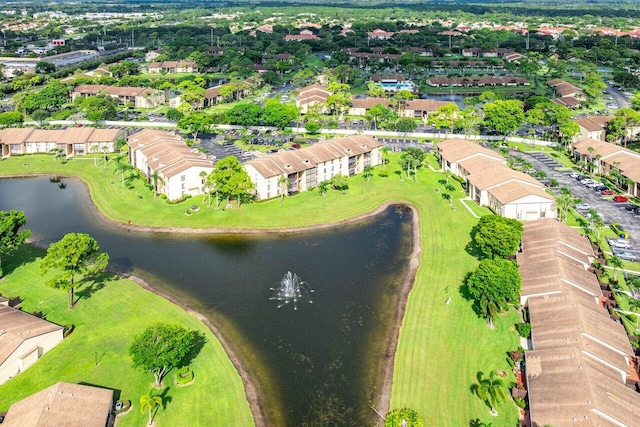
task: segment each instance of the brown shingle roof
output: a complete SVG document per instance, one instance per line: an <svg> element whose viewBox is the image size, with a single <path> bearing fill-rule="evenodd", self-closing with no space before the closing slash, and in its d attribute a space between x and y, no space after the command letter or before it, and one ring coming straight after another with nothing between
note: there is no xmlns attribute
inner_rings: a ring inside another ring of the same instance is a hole
<svg viewBox="0 0 640 427"><path fill-rule="evenodd" d="M453 138L451 139L443 140L436 145L442 157L451 162L457 162L473 156L482 155L485 157L492 157L506 162L502 156L491 150L483 147L477 143L459 138Z"/></svg>
<svg viewBox="0 0 640 427"><path fill-rule="evenodd" d="M31 338L57 331L63 329L62 327L8 306L0 305L0 364L4 363L19 347L23 342Z"/></svg>
<svg viewBox="0 0 640 427"><path fill-rule="evenodd" d="M8 427L51 427L55 426L76 427L105 427L113 404L113 390L83 385L60 382L13 404L10 408L2 425Z"/></svg>
<svg viewBox="0 0 640 427"><path fill-rule="evenodd" d="M490 192L492 196L503 204L508 204L532 195L552 201L556 199L541 188L537 188L530 185L523 184L518 182L509 182L502 185L492 188Z"/></svg>

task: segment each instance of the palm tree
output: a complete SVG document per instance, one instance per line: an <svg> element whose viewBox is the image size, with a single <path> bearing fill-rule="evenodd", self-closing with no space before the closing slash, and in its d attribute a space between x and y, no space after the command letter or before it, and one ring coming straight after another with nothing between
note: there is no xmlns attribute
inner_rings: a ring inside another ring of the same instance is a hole
<svg viewBox="0 0 640 427"><path fill-rule="evenodd" d="M493 320L502 309L504 307L505 303L504 299L489 292L485 292L482 296L479 302L481 312L482 316L486 318L489 328L493 329L494 327Z"/></svg>
<svg viewBox="0 0 640 427"><path fill-rule="evenodd" d="M154 200L157 199L158 193L158 183L164 183L164 181L161 175L156 171L154 171L150 176L150 177L153 181L154 185Z"/></svg>
<svg viewBox="0 0 640 427"><path fill-rule="evenodd" d="M387 146L380 148L381 159L383 170L386 170L386 161L387 155L389 151L389 147L385 147Z"/></svg>
<svg viewBox="0 0 640 427"><path fill-rule="evenodd" d="M607 261L609 265L613 267L614 280L617 282L618 281L617 276L617 270L623 268L623 263L622 259L615 255L610 256Z"/></svg>
<svg viewBox="0 0 640 427"><path fill-rule="evenodd" d="M153 419L158 407L162 404L162 397L153 393L153 390L149 390L149 394L141 396L140 401L141 409L141 413L144 413L146 409L148 412L148 425L152 425Z"/></svg>
<svg viewBox="0 0 640 427"><path fill-rule="evenodd" d="M629 300L629 304L630 308L634 313L635 318L636 322L635 323L635 328L637 331L640 327L639 323L640 319L640 299L638 299L632 296Z"/></svg>
<svg viewBox="0 0 640 427"><path fill-rule="evenodd" d="M284 174L279 177L277 182L280 188L281 199L281 203L283 202L284 198L287 194L288 184L289 186L289 181L288 177Z"/></svg>
<svg viewBox="0 0 640 427"><path fill-rule="evenodd" d="M482 372L478 372L478 384L474 385L476 394L490 406L492 415L497 415L498 413L495 409L495 405L500 401L504 401L506 398L505 387L505 383L503 379L499 378L497 371L492 370L487 378L482 379Z"/></svg>
<svg viewBox="0 0 640 427"><path fill-rule="evenodd" d="M363 177L364 177L366 181L370 181L371 178L373 174L373 167L369 166L366 166L363 170Z"/></svg>

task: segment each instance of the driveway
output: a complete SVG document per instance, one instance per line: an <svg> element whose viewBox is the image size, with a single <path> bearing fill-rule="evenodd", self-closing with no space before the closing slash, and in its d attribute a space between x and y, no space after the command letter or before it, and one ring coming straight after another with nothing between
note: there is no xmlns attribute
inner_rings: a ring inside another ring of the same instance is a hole
<svg viewBox="0 0 640 427"><path fill-rule="evenodd" d="M613 222L619 223L630 235L630 239L636 248L640 248L640 216L627 211L625 207L628 203L616 203L609 199L606 199L597 192L579 183L577 180L570 177L568 172L560 172L555 169L561 165L545 154L541 153L526 153L518 151L512 151L511 155L523 158L533 164L535 169L545 172L549 179L554 178L559 182L559 186L563 186L569 188L574 196L581 198L584 202L588 203L603 216L607 225Z"/></svg>

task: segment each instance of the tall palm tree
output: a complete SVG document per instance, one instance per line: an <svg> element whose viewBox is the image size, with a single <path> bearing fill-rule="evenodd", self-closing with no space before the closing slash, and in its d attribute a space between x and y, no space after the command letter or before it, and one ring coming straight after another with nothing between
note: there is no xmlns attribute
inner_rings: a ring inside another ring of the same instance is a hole
<svg viewBox="0 0 640 427"><path fill-rule="evenodd" d="M157 199L158 195L158 184L160 183L164 183L164 181L161 175L156 171L154 173L150 175L150 177L153 181L154 185L154 200Z"/></svg>
<svg viewBox="0 0 640 427"><path fill-rule="evenodd" d="M496 370L492 370L487 378L482 378L483 374L480 372L478 375L478 384L475 385L476 394L490 406L492 415L496 415L498 414L494 406L500 401L506 400L505 383L499 376Z"/></svg>
<svg viewBox="0 0 640 427"><path fill-rule="evenodd" d="M622 259L615 255L610 256L607 261L609 265L613 267L614 280L617 282L618 281L617 276L617 270L623 268L623 263Z"/></svg>
<svg viewBox="0 0 640 427"><path fill-rule="evenodd" d="M284 198L287 194L287 189L289 184L289 180L287 176L288 175L283 174L279 177L277 182L280 188L281 199L281 203L283 202Z"/></svg>
<svg viewBox="0 0 640 427"><path fill-rule="evenodd" d="M141 414L148 410L148 425L152 425L153 419L158 407L162 404L162 397L153 393L153 390L149 390L148 394L141 396L140 400Z"/></svg>
<svg viewBox="0 0 640 427"><path fill-rule="evenodd" d="M383 146L380 150L382 164L383 170L386 170L386 161L389 150L389 147Z"/></svg>

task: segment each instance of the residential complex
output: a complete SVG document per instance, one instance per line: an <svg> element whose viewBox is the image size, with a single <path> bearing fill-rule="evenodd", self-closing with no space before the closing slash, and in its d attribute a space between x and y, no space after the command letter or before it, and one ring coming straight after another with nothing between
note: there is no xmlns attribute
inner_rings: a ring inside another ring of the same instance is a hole
<svg viewBox="0 0 640 427"><path fill-rule="evenodd" d="M471 199L482 206L488 206L499 215L524 221L535 220L542 218L555 218L557 214L556 209L555 198L546 192L544 186L534 178L526 174L512 169L507 166L504 158L492 150L483 147L477 143L457 138L440 141L437 147L442 170L449 171L465 181L467 193Z"/></svg>
<svg viewBox="0 0 640 427"><path fill-rule="evenodd" d="M48 153L56 149L60 149L62 154L68 157L100 153L111 153L115 151L117 140L125 137L124 129L106 129L87 127L70 127L66 129L51 130L32 128L9 128L0 130L0 146L2 157L8 157L14 155L44 153Z"/></svg>
<svg viewBox="0 0 640 427"><path fill-rule="evenodd" d="M640 417L640 396L635 389L640 383L638 365L625 330L620 321L606 309L612 302L604 296L596 275L587 270L596 256L589 240L567 225L548 219L524 223L521 251L516 254L522 280L521 303L525 308L531 325L531 348L525 353L526 367L526 379L531 425L576 426L636 426Z"/></svg>
<svg viewBox="0 0 640 427"><path fill-rule="evenodd" d="M213 169L213 161L206 155L194 148L188 147L181 136L170 132L146 129L129 136L127 140L129 147L129 162L136 168L141 171L148 181L154 185L156 193L165 195L170 200L180 199L186 195L195 195L204 194L204 182L203 173L207 176Z"/></svg>
<svg viewBox="0 0 640 427"><path fill-rule="evenodd" d="M379 151L382 144L372 137L361 135L343 138L337 138L302 149L290 151L282 151L249 161L244 166L256 188L256 198L261 199L266 199L278 196L284 192L288 194L304 191L318 186L320 182L329 180L337 175L351 176L362 172L365 167L378 165L382 162ZM287 179L286 190L281 186L279 180L283 175Z"/></svg>

